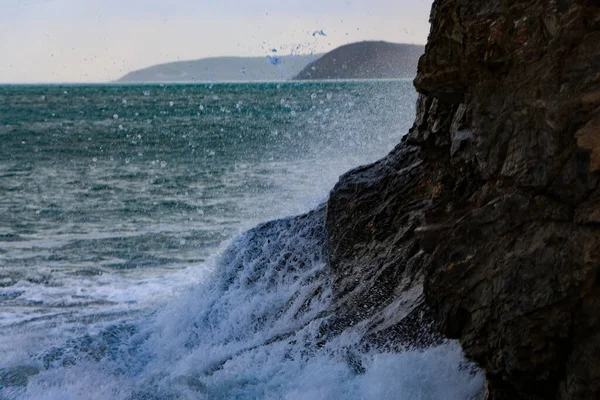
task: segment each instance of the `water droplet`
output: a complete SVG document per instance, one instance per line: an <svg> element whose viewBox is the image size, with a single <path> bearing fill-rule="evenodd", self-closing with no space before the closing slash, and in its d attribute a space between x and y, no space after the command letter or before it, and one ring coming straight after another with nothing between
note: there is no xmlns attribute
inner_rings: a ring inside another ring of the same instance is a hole
<svg viewBox="0 0 600 400"><path fill-rule="evenodd" d="M122 102L123 105L127 105L127 100L125 99L123 99Z"/></svg>
<svg viewBox="0 0 600 400"><path fill-rule="evenodd" d="M313 100L317 98L317 94L316 93L312 93L310 97L311 97L312 101Z"/></svg>
<svg viewBox="0 0 600 400"><path fill-rule="evenodd" d="M327 97L328 100L331 100L333 96L332 93L327 93L326 97Z"/></svg>
<svg viewBox="0 0 600 400"><path fill-rule="evenodd" d="M279 57L273 56L267 56L267 57L269 61L272 65L277 65L281 64L281 59Z"/></svg>
<svg viewBox="0 0 600 400"><path fill-rule="evenodd" d="M170 101L169 104L170 107L174 106L174 102L172 101Z"/></svg>
<svg viewBox="0 0 600 400"><path fill-rule="evenodd" d="M119 115L118 114L114 114L113 117L113 119L117 120L119 117Z"/></svg>
<svg viewBox="0 0 600 400"><path fill-rule="evenodd" d="M92 159L92 160L94 163L97 162L97 158L95 157L93 158Z"/></svg>
<svg viewBox="0 0 600 400"><path fill-rule="evenodd" d="M203 111L204 110L204 106L202 105L200 105L199 108L200 111Z"/></svg>
<svg viewBox="0 0 600 400"><path fill-rule="evenodd" d="M164 168L169 164L165 161L161 161L160 164L161 168Z"/></svg>

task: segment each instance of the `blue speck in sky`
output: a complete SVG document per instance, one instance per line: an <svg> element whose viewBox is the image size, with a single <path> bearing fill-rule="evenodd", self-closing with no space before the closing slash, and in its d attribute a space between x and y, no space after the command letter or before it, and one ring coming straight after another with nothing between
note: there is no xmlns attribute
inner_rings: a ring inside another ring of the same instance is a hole
<svg viewBox="0 0 600 400"><path fill-rule="evenodd" d="M313 38L314 37L318 35L323 36L327 36L325 32L323 31L325 30L317 30L319 31L314 31L312 34Z"/></svg>
<svg viewBox="0 0 600 400"><path fill-rule="evenodd" d="M277 49L274 48L270 50L272 51L270 52L277 53Z"/></svg>

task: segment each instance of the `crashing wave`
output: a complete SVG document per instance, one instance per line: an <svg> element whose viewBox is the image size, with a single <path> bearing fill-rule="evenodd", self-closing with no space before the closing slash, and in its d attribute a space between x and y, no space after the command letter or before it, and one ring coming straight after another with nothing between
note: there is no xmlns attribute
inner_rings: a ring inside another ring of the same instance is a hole
<svg viewBox="0 0 600 400"><path fill-rule="evenodd" d="M381 346L365 346L365 331L359 325L340 331L333 330L331 276L327 260L327 236L325 228L325 206L306 214L265 223L237 237L215 260L211 277L191 287L176 300L142 320L112 327L97 335L82 338L37 356L34 363L0 371L0 398L69 399L255 399L336 399L470 399L482 391L483 379L480 373L464 361L460 348L455 342L437 342L426 348L409 348L391 351Z"/></svg>

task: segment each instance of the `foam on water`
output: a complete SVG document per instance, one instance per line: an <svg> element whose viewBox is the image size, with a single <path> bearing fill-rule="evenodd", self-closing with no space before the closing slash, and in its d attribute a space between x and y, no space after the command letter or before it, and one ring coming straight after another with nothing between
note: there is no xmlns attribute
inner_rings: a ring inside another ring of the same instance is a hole
<svg viewBox="0 0 600 400"><path fill-rule="evenodd" d="M336 337L328 337L323 325L331 299L331 281L326 260L324 211L322 207L306 215L269 222L239 236L213 262L210 274L155 314L128 324L123 324L47 352L28 366L41 372L30 377L27 387L14 385L4 389L3 395L37 399L229 399L233 398L302 399L470 399L482 390L482 376L464 361L459 346L452 342L424 350L411 350L398 354L361 351L358 345L361 335L360 331L348 332Z"/></svg>

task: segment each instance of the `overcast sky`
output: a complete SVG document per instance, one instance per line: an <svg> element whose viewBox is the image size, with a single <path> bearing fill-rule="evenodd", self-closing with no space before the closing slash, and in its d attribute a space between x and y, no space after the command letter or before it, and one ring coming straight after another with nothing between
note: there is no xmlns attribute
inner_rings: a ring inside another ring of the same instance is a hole
<svg viewBox="0 0 600 400"><path fill-rule="evenodd" d="M278 49L278 54L322 52L346 43L364 40L383 40L407 43L425 43L429 29L428 18L432 0L138 0L0 0L0 82L100 82L114 80L130 71L159 63L227 55L260 56L268 54L271 49ZM326 36L312 34L322 30Z"/></svg>

